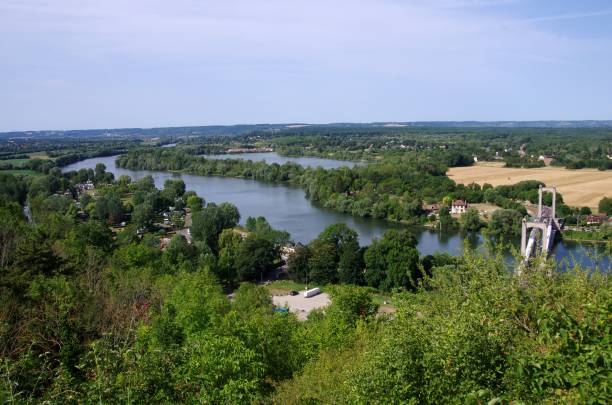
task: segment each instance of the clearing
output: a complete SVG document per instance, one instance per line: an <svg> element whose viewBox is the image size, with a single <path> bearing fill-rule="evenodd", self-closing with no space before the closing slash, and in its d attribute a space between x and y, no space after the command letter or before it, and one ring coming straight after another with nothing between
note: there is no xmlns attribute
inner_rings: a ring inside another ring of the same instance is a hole
<svg viewBox="0 0 612 405"><path fill-rule="evenodd" d="M290 312L295 313L300 320L306 320L309 314L312 310L328 306L331 302L328 293L321 293L315 296L309 298L305 298L302 291L297 295L293 296L289 295L276 295L272 297L275 306L284 307L286 306Z"/></svg>
<svg viewBox="0 0 612 405"><path fill-rule="evenodd" d="M564 168L548 167L528 169L520 168L510 168L502 167L503 164L493 164L487 163L466 167L454 167L449 169L447 176L458 183L467 184L474 183L481 184L488 183L494 186L514 184L526 180L536 180L544 182L548 186L556 185L557 189L563 196L564 202L571 206L586 206L597 209L599 201L606 196L612 196L612 171L600 171L593 169L569 170Z"/></svg>

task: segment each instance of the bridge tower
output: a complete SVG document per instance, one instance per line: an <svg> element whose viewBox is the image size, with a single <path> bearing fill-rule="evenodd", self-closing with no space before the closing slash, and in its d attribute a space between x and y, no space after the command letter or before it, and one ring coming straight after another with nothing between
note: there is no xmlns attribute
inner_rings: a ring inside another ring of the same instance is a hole
<svg viewBox="0 0 612 405"><path fill-rule="evenodd" d="M539 193L538 214L538 218L541 218L544 214L542 209L543 205L542 198L543 200L543 192L547 191L552 193L553 194L552 201L552 212L549 217L556 219L556 186L548 187L543 187L541 184L538 191Z"/></svg>
<svg viewBox="0 0 612 405"><path fill-rule="evenodd" d="M540 239L541 252L546 255L552 247L555 233L559 228L556 216L556 186L544 187L540 185L539 189L537 217L529 220L523 219L522 223L521 242L521 254L527 259L535 252L536 242L536 237ZM543 192L552 192L552 207L543 206ZM531 229L529 239L527 233ZM540 232L535 231L540 230Z"/></svg>

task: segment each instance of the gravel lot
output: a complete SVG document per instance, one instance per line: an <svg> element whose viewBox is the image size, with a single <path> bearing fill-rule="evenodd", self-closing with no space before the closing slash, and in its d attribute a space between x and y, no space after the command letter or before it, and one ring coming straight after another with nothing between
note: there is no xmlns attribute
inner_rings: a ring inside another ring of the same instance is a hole
<svg viewBox="0 0 612 405"><path fill-rule="evenodd" d="M321 293L313 297L307 298L303 297L303 292L300 292L300 294L295 296L287 295L276 295L272 297L274 305L281 307L287 306L290 312L295 313L300 320L305 320L310 312L314 309L326 307L331 303L328 293Z"/></svg>

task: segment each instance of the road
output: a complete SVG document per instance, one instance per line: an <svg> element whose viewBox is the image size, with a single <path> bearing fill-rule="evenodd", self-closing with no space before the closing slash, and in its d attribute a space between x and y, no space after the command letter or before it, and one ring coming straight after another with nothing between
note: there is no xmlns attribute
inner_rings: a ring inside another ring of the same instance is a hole
<svg viewBox="0 0 612 405"><path fill-rule="evenodd" d="M192 221L192 216L191 212L187 212L185 216L185 220L184 227L183 229L177 231L176 233L184 236L189 243L193 242L192 241L192 237L190 232L189 229L191 227Z"/></svg>

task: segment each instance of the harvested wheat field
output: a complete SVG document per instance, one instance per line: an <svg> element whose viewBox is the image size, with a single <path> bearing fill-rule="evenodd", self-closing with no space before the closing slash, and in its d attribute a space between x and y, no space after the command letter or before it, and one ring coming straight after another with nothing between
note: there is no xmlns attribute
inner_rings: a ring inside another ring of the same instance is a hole
<svg viewBox="0 0 612 405"><path fill-rule="evenodd" d="M593 208L597 208L600 199L606 196L612 196L612 171L600 171L591 169L571 170L562 168L548 167L532 169L506 168L498 164L483 163L468 167L457 167L449 169L448 177L458 183L469 184L474 182L481 185L487 182L493 186L514 184L526 180L538 180L543 182L548 186L556 185L558 190L563 196L564 202L571 206L587 206Z"/></svg>

